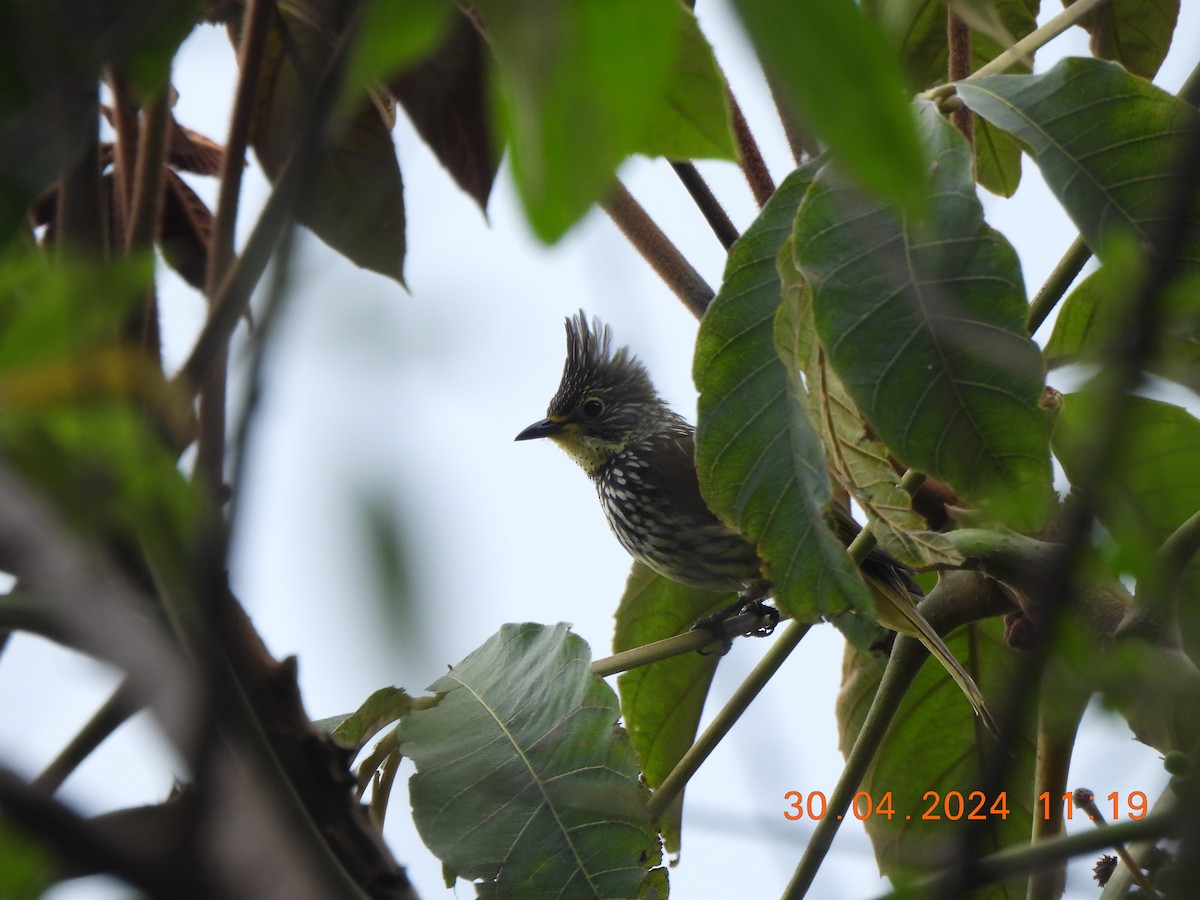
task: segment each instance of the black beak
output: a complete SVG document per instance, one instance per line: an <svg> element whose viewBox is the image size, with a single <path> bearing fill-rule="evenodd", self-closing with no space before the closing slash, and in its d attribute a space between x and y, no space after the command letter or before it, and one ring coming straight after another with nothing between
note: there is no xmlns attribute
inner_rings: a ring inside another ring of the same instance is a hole
<svg viewBox="0 0 1200 900"><path fill-rule="evenodd" d="M548 418L531 425L524 429L516 436L515 440L518 441L543 438L563 432L565 428L563 424Z"/></svg>

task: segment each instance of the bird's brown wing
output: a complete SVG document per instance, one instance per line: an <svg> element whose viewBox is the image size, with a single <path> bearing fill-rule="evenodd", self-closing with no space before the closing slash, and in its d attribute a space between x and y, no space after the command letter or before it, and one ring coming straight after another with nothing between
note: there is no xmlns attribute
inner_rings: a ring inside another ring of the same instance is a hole
<svg viewBox="0 0 1200 900"><path fill-rule="evenodd" d="M695 449L693 432L680 429L664 432L654 437L652 452L654 459L652 467L654 486L671 499L673 505L681 512L701 520L710 519L720 523L719 518L706 504L701 493L695 465Z"/></svg>

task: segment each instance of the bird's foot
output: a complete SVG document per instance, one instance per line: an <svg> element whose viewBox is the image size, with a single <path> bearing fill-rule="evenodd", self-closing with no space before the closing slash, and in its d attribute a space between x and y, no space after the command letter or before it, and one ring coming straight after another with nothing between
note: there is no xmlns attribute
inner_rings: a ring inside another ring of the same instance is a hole
<svg viewBox="0 0 1200 900"><path fill-rule="evenodd" d="M698 651L703 654L725 655L732 648L732 638L738 636L748 636L765 637L771 634L781 619L779 611L766 603L763 598L747 599L743 597L716 613L701 618L693 625L693 630L701 629L709 631L722 640L719 648Z"/></svg>

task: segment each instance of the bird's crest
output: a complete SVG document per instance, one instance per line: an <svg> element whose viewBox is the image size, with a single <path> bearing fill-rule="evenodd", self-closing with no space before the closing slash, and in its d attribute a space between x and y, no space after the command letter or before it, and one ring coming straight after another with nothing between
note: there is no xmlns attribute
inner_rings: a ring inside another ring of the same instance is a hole
<svg viewBox="0 0 1200 900"><path fill-rule="evenodd" d="M625 346L613 350L611 329L594 316L589 327L585 313L581 310L566 320L567 354L559 390L551 405L551 409L568 407L583 393L610 391L619 392L634 401L657 401L658 397L645 367Z"/></svg>

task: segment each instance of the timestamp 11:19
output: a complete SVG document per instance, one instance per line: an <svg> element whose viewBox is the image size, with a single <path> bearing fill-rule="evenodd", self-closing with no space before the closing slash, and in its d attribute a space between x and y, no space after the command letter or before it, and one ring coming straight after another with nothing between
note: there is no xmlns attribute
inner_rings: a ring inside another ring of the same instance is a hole
<svg viewBox="0 0 1200 900"><path fill-rule="evenodd" d="M1147 813L1148 805L1146 793L1139 791L1133 791L1123 795L1117 790L1104 797L1112 805L1105 811L1111 811L1112 820L1124 818L1135 820L1144 818ZM1064 804L1064 818L1071 821L1077 802L1083 808L1083 800L1075 797L1073 793L1063 793L1060 798L1055 798L1048 792L1042 792L1036 800L1040 804L1044 820L1050 820L1052 804L1058 799ZM1095 809L1094 804L1102 798L1087 795L1086 802ZM1090 812L1087 818L1096 818Z"/></svg>

